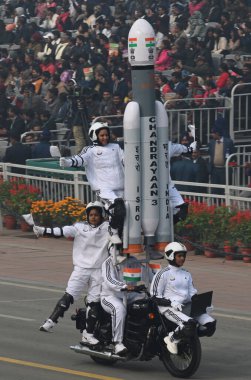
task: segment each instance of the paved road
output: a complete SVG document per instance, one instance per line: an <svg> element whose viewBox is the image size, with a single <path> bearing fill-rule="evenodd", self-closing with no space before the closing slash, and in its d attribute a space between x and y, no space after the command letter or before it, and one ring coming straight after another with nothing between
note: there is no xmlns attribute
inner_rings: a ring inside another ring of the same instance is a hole
<svg viewBox="0 0 251 380"><path fill-rule="evenodd" d="M71 380L75 378L112 380L116 378L123 379L161 379L171 378L157 358L150 362L132 362L125 364L119 363L112 367L97 366L90 358L70 351L69 346L78 342L79 335L70 319L70 311L55 329L55 333L51 334L41 333L38 329L39 325L51 310L64 288L72 268L71 259L72 242L62 239L58 240L45 238L35 239L32 233L22 233L17 230L12 232L5 230L0 237L0 334L1 338L0 353L0 380L21 380L26 379L47 380ZM193 272L195 285L202 291L214 288L214 296L215 314L218 320L218 327L217 334L211 338L202 340L203 354L201 365L194 378L198 379L241 380L250 379L251 317L250 292L251 288L251 265L242 263L241 261L225 262L221 259L209 259L205 257L190 254L187 260L186 267Z"/></svg>
<svg viewBox="0 0 251 380"><path fill-rule="evenodd" d="M23 233L18 230L5 230L0 237L0 256L1 260L0 273L0 278L5 279L15 279L60 287L64 288L72 269L72 242L65 239L42 238L38 239L31 233ZM226 261L221 258L209 258L192 254L188 254L186 262L186 267L192 272L195 285L200 291L214 289L214 306L217 311L225 311L229 313L238 313L251 314L251 304L250 300L251 288L251 264L244 263L240 260ZM163 265L167 265L163 259Z"/></svg>

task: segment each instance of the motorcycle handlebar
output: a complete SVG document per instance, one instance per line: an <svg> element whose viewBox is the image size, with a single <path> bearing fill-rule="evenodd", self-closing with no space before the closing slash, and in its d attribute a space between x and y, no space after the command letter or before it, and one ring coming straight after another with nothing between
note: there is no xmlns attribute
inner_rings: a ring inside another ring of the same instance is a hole
<svg viewBox="0 0 251 380"><path fill-rule="evenodd" d="M139 286L134 286L133 289L129 289L125 288L121 289L121 291L133 292L137 292L139 293L143 292L147 292L147 287L146 289L145 285L137 285Z"/></svg>

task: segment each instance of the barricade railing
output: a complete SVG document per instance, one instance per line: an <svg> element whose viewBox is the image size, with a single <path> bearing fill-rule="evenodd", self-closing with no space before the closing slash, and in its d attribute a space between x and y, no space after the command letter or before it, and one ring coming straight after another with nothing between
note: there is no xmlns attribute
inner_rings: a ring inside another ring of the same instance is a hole
<svg viewBox="0 0 251 380"><path fill-rule="evenodd" d="M209 141L210 130L216 119L220 115L228 120L231 108L231 99L227 97L219 97L207 98L198 98L172 99L168 100L163 104L169 117L169 139L172 141L179 141L181 136L187 129L187 125L192 124L196 126L196 135L203 145L207 145Z"/></svg>
<svg viewBox="0 0 251 380"><path fill-rule="evenodd" d="M59 145L65 142L69 142L70 141L69 136L68 136L71 130L72 129L67 128L63 123L60 123L61 127L59 125L56 130L55 128L54 130L50 130L51 136L50 142ZM26 144L25 139L27 136L32 135L34 136L38 139L32 142L28 142L27 144L35 144L39 142L39 138L43 131L39 130L40 131L31 131L33 130L25 132L21 136L21 142L25 144Z"/></svg>
<svg viewBox="0 0 251 380"><path fill-rule="evenodd" d="M251 82L244 84L236 84L232 90L231 98L220 96L206 98L198 98L170 99L165 102L164 106L169 117L169 137L170 141L179 140L189 124L194 124L196 127L196 134L203 146L208 144L211 129L216 119L220 116L224 117L229 128L229 134L235 143L244 143L251 142ZM110 121L111 127L115 134L118 132L119 140L123 135L123 115L102 115L95 118L92 122L101 121ZM120 123L114 124L115 120L120 120Z"/></svg>
<svg viewBox="0 0 251 380"><path fill-rule="evenodd" d="M0 170L2 170L2 175L4 180L9 180L14 177L17 178L25 178L29 184L39 188L41 191L42 198L45 200L51 200L55 202L63 199L68 196L76 198L85 203L92 201L95 198L86 179L85 171L83 170L79 171L75 170L74 171L65 169L52 169L45 167L22 165L4 163L0 163ZM15 168L24 169L24 173L20 174L14 172Z"/></svg>
<svg viewBox="0 0 251 380"><path fill-rule="evenodd" d="M231 203L231 199L234 199L236 201L243 200L241 193L244 191L250 192L251 197L251 188L247 186L249 185L248 181L249 179L246 173L246 163L251 161L251 152L244 152L240 152L232 154L227 158L225 166L226 172L226 189L225 191L226 203L229 204ZM243 205L240 207L243 208Z"/></svg>
<svg viewBox="0 0 251 380"><path fill-rule="evenodd" d="M4 163L0 163L0 167L4 180L8 180L14 177L22 178L26 178L27 182L32 185L40 188L44 200L58 201L68 196L76 198L80 200L84 203L87 203L95 199L95 195L91 190L86 178L84 170L80 171L72 171L68 170L44 168L35 166L19 165ZM227 181L226 185L221 185L206 183L175 181L175 184L191 186L195 189L198 187L205 187L209 190L203 193L192 191L180 191L181 195L186 199L191 200L195 200L199 202L204 202L210 205L214 204L215 205L225 204L228 206L234 206L242 210L251 209L251 197L243 197L239 194L244 190L250 192L251 196L251 188L242 186L230 185L227 176ZM223 189L225 193L221 195L211 193L211 188L218 189ZM12 172L16 168L22 168L25 170L25 174L19 174Z"/></svg>
<svg viewBox="0 0 251 380"><path fill-rule="evenodd" d="M244 142L251 141L251 83L242 83L234 86L231 93L231 100L232 106L230 110L230 120L229 118L230 126L230 134L235 142Z"/></svg>

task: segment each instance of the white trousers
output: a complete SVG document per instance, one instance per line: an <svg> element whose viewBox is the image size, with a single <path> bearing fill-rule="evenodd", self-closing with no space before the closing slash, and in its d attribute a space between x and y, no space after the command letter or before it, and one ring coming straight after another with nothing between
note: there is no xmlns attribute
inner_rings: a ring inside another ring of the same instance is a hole
<svg viewBox="0 0 251 380"><path fill-rule="evenodd" d="M124 195L124 191L120 190L115 190L115 191L104 189L102 190L97 190L96 193L97 199L101 202L102 202L105 208L108 209L111 204L115 202L113 201L118 198L122 198L123 200ZM108 202L108 206L107 208L107 204Z"/></svg>
<svg viewBox="0 0 251 380"><path fill-rule="evenodd" d="M133 293L131 294L127 294L126 302L123 301L123 298L119 298L112 295L110 296L101 297L101 304L103 308L107 313L111 314L112 324L112 334L113 342L121 342L123 341L125 322L127 310L126 305L131 303L135 300L141 298L138 294ZM126 298L126 293L125 296Z"/></svg>
<svg viewBox="0 0 251 380"><path fill-rule="evenodd" d="M187 321L192 318L189 316L190 308L190 303L186 309L186 305L183 309L184 312L177 311L177 310L171 307L159 307L159 309L160 313L164 315L167 319L176 324L182 329L184 325L184 322L188 322ZM213 322L214 320L209 314L205 313L193 318L195 320L201 325L205 325L206 323ZM187 314L184 313L188 312L187 313Z"/></svg>
<svg viewBox="0 0 251 380"><path fill-rule="evenodd" d="M102 277L101 269L97 269L83 268L75 266L74 265L74 269L68 281L66 292L70 294L75 300L79 299L82 295L85 290L87 293L87 303L94 302L99 302L101 289Z"/></svg>
<svg viewBox="0 0 251 380"><path fill-rule="evenodd" d="M173 185L169 186L169 199L173 210L173 214L176 214L179 210L180 209L175 209L175 207L184 203L184 201L181 195L175 186L172 184Z"/></svg>

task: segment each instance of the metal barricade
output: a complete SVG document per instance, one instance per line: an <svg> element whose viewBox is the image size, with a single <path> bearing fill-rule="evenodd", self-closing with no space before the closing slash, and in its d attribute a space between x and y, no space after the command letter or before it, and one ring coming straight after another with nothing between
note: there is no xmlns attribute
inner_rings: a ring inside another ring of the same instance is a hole
<svg viewBox="0 0 251 380"><path fill-rule="evenodd" d="M231 99L227 97L215 97L206 99L200 98L171 99L166 101L164 105L169 117L169 139L172 141L178 141L187 128L187 125L192 124L196 126L196 135L199 139L202 145L207 145L209 141L210 130L218 116L220 115L229 121L229 117L231 108Z"/></svg>
<svg viewBox="0 0 251 380"><path fill-rule="evenodd" d="M241 83L243 84L238 84L233 87L231 94L231 101L232 105L230 115L230 134L235 142L241 142L246 143L247 141L251 141L251 83Z"/></svg>

